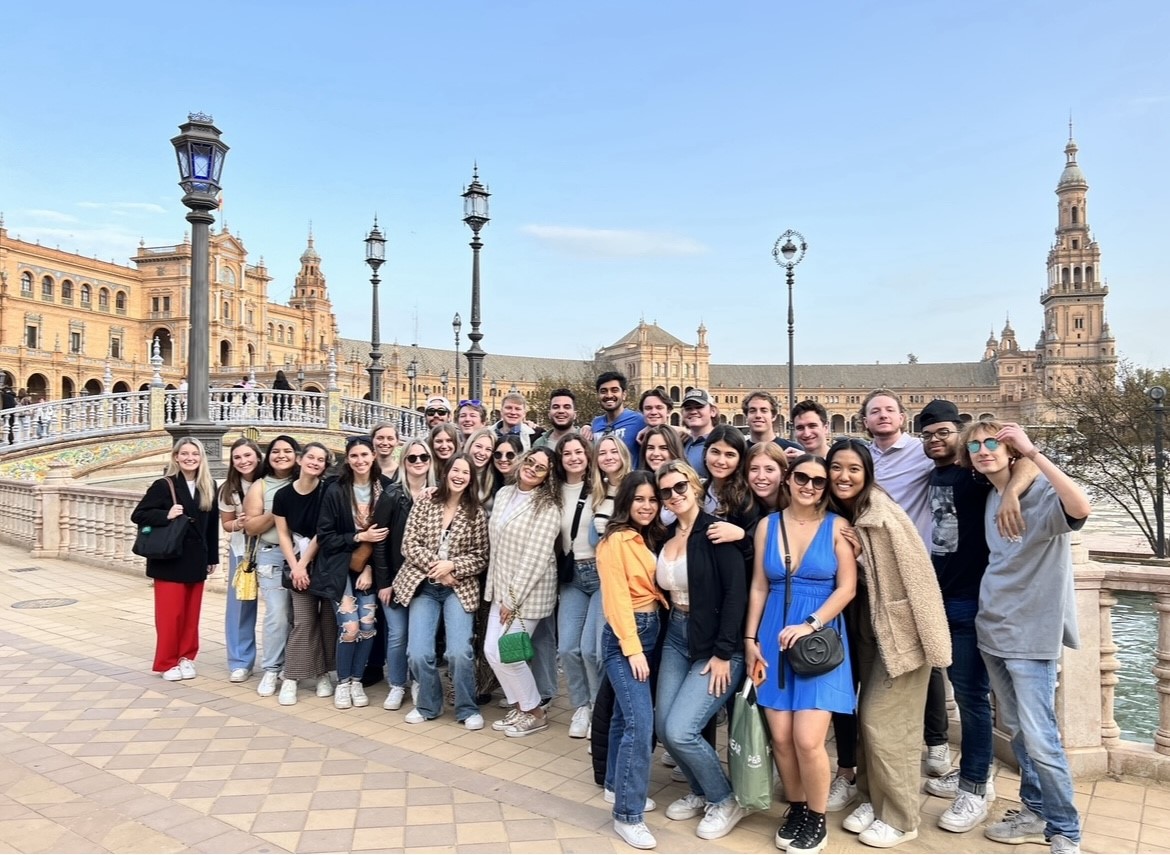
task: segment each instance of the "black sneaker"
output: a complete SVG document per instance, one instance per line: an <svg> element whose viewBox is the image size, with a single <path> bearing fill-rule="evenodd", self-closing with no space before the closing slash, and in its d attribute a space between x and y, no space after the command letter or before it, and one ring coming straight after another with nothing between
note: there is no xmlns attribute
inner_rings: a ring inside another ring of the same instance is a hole
<svg viewBox="0 0 1170 855"><path fill-rule="evenodd" d="M809 811L798 836L790 842L787 848L787 852L801 855L814 855L822 850L827 842L827 831L825 815Z"/></svg>
<svg viewBox="0 0 1170 855"><path fill-rule="evenodd" d="M777 831L774 840L776 847L782 850L787 850L792 842L799 837L807 818L808 811L806 802L792 802L785 816L785 822Z"/></svg>

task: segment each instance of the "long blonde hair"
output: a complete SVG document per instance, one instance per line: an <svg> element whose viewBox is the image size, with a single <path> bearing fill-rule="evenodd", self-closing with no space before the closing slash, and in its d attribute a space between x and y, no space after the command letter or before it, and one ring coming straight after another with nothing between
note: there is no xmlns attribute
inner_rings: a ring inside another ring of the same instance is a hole
<svg viewBox="0 0 1170 855"><path fill-rule="evenodd" d="M214 484L212 479L205 449L201 441L195 437L187 436L176 441L172 449L171 457L165 473L168 478L177 474L182 474L177 461L177 453L184 445L191 445L197 448L200 453L200 462L195 479L196 494L199 501L198 506L201 511L210 511L215 503Z"/></svg>
<svg viewBox="0 0 1170 855"><path fill-rule="evenodd" d="M616 491L622 480L632 471L632 463L628 447L623 441L611 435L605 435L596 443L590 474L590 491L594 512L606 498L611 487ZM602 472L598 463L600 446L604 441L613 441L623 465L611 483L609 476Z"/></svg>

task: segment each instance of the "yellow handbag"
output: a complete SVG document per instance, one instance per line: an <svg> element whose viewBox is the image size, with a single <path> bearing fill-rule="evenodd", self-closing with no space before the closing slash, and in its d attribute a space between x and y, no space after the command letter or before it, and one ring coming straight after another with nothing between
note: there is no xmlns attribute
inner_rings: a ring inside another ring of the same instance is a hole
<svg viewBox="0 0 1170 855"><path fill-rule="evenodd" d="M258 597L258 583L255 562L258 540L254 538L248 538L244 555L238 563L233 582L233 586L237 601L255 601Z"/></svg>

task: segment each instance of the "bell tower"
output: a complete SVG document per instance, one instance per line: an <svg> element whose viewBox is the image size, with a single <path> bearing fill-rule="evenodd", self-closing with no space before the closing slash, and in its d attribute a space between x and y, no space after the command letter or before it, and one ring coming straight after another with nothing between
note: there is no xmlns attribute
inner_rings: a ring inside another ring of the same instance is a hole
<svg viewBox="0 0 1170 855"><path fill-rule="evenodd" d="M1048 254L1048 284L1039 301L1044 309L1044 331L1040 345L1038 375L1045 389L1084 381L1085 373L1116 366L1116 346L1105 318L1105 300L1109 288L1102 282L1100 266L1100 249L1090 230L1087 212L1088 183L1077 161L1078 147L1072 135L1072 124L1070 120L1068 141L1065 147L1066 162L1055 191L1058 198L1058 219L1054 242Z"/></svg>
<svg viewBox="0 0 1170 855"><path fill-rule="evenodd" d="M306 249L300 258L301 266L294 282L293 296L289 303L292 308L300 310L304 340L296 343L303 350L306 361L310 352L323 353L336 338L331 302L328 295L326 278L321 268L321 258L315 248L313 234L310 227Z"/></svg>

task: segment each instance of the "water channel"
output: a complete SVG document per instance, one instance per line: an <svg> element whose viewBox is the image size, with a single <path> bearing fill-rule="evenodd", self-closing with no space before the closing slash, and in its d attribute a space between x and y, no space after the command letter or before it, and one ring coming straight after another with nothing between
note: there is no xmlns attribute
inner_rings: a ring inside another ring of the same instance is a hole
<svg viewBox="0 0 1170 855"><path fill-rule="evenodd" d="M1158 725L1158 703L1153 672L1158 626L1153 594L1116 592L1117 604L1112 609L1112 629L1119 662L1118 683L1115 688L1114 717L1121 731L1121 739L1153 743L1153 734Z"/></svg>

